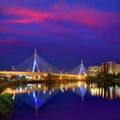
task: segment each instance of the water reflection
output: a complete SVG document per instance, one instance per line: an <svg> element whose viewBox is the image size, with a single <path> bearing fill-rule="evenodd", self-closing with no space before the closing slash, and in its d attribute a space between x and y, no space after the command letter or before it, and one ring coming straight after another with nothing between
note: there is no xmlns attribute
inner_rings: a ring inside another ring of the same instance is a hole
<svg viewBox="0 0 120 120"><path fill-rule="evenodd" d="M116 85L112 86L108 86L102 85L104 86L98 86L97 83L93 83L89 85L89 91L92 96L101 96L103 98L108 98L112 100L113 99L120 97L120 86Z"/></svg>
<svg viewBox="0 0 120 120"><path fill-rule="evenodd" d="M16 99L14 98L18 99L23 102L34 108L35 108L35 116L38 117L38 111L39 107L40 107L52 97L59 91L57 90L49 89L45 86L44 85L41 87L40 87L41 85L39 84L32 84L30 85L30 84L24 87L22 87L22 86L13 90L12 88L10 91L10 93L14 94L12 95L16 97L13 98ZM23 94L18 94L18 93L22 93ZM6 92L5 90L4 92Z"/></svg>
<svg viewBox="0 0 120 120"><path fill-rule="evenodd" d="M78 82L78 86L75 91L76 93L82 97L82 102L84 102L84 97L87 91L87 84L83 82Z"/></svg>
<svg viewBox="0 0 120 120"><path fill-rule="evenodd" d="M19 100L28 105L34 108L36 118L37 116L38 118L38 109L43 105L50 99L55 95L59 93L59 92L64 93L69 90L78 95L81 97L81 101L84 102L85 95L88 93L89 94L92 96L97 96L101 97L105 99L106 98L112 100L116 98L120 97L120 86L116 85L113 85L93 83L83 82L79 81L79 82L60 83L52 84L28 84L24 84L17 86L10 86L6 88L1 92L0 101L0 106L0 110L4 111L4 110L3 109L9 110L9 107L7 105L8 109L5 108L5 104L1 102L3 102L1 96L8 95L10 95L9 99L6 99L6 101L9 101L10 99L10 102L9 106L11 106L13 105L13 100L16 104L18 100ZM16 107L19 107L19 105L17 104L18 106ZM1 111L0 112L1 114ZM11 107L10 108L11 109Z"/></svg>
<svg viewBox="0 0 120 120"><path fill-rule="evenodd" d="M94 83L90 83L84 82L78 81L80 82L76 82L70 83L72 82L66 83L62 83L58 84L60 83L54 84L29 84L25 85L25 84L18 86L14 86L8 87L3 90L1 94L6 94L6 93L14 95L12 97L14 100L15 98L15 96L20 93L28 93L29 96L31 96L31 93L33 97L36 98L36 97L38 93L38 95L42 93L45 96L49 96L53 95L53 94L61 91L63 93L69 89L70 90L71 90L76 93L82 97L85 96L86 92L87 92L92 96L101 96L103 98L115 99L115 98L120 97L120 85L119 87L116 83L116 85L106 85L102 83L103 84ZM36 92L37 90L37 93Z"/></svg>

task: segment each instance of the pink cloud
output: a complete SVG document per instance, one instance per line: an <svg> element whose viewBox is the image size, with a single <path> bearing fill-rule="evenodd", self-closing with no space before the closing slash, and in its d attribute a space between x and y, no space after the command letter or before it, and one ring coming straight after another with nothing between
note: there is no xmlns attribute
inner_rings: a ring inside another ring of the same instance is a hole
<svg viewBox="0 0 120 120"><path fill-rule="evenodd" d="M3 22L18 23L25 23L38 22L42 21L50 16L48 15L50 14L41 11L37 11L26 8L17 7L13 6L9 6L5 7L2 7L2 14L11 15L13 15L17 17L17 19L12 19L1 21Z"/></svg>
<svg viewBox="0 0 120 120"><path fill-rule="evenodd" d="M53 13L52 15L53 15L52 17L61 19L66 20L68 20L80 23L84 25L86 25L90 27L97 27L104 26L108 26L109 23L117 24L120 23L119 20L120 22L120 15L116 13L117 14L109 12L101 11L94 9L83 6L74 5L77 7L75 9L75 7L73 8L65 4L62 3L58 4L58 3L54 5L54 11L56 11L56 14Z"/></svg>
<svg viewBox="0 0 120 120"><path fill-rule="evenodd" d="M2 7L2 14L11 15L12 15L18 18L14 19L10 19L1 21L1 23L22 23L27 24L25 23L40 22L45 21L45 20L50 18L51 19L67 20L73 22L71 21L75 22L91 27L99 27L115 25L119 24L120 19L120 15L116 13L106 12L101 11L94 9L81 6L75 5L71 6L68 5L63 2L55 4L54 4L52 8L51 7L51 11L35 10L27 8L24 8L12 6ZM75 7L76 6L76 9Z"/></svg>

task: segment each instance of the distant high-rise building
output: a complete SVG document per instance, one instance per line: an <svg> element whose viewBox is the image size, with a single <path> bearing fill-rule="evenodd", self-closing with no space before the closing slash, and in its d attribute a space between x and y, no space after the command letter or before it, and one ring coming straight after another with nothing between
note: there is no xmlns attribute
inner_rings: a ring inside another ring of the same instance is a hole
<svg viewBox="0 0 120 120"><path fill-rule="evenodd" d="M120 64L116 64L118 63L111 61L107 61L109 62L104 62L100 65L89 66L87 71L88 75L93 76L94 77L100 73L101 73L105 76L108 74L113 74L118 75L116 74L120 73Z"/></svg>
<svg viewBox="0 0 120 120"><path fill-rule="evenodd" d="M93 76L94 77L100 73L101 73L101 66L99 65L95 65L93 66L89 66L87 71L88 75Z"/></svg>
<svg viewBox="0 0 120 120"><path fill-rule="evenodd" d="M120 73L120 64L118 64L112 61L108 61L110 62L106 62L102 63L101 68L102 71L101 72L105 74L105 73L108 74L116 74Z"/></svg>

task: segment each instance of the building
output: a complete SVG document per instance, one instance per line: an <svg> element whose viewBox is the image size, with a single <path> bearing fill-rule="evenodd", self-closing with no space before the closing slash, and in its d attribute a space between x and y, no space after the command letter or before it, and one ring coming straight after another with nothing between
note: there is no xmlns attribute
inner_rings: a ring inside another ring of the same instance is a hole
<svg viewBox="0 0 120 120"><path fill-rule="evenodd" d="M101 73L101 65L95 65L93 66L89 66L87 71L88 75L94 77Z"/></svg>
<svg viewBox="0 0 120 120"><path fill-rule="evenodd" d="M88 75L91 76L96 77L97 75L102 73L104 76L108 74L113 74L118 75L116 74L120 73L120 64L115 63L117 62L111 61L107 61L109 62L104 62L100 65L89 66L87 72Z"/></svg>
<svg viewBox="0 0 120 120"><path fill-rule="evenodd" d="M118 74L120 73L120 64L117 64L115 69L115 73Z"/></svg>
<svg viewBox="0 0 120 120"><path fill-rule="evenodd" d="M120 64L115 63L117 62L110 61L108 62L106 62L102 63L101 67L101 71L104 75L107 74L113 74L118 75L116 74L120 73Z"/></svg>

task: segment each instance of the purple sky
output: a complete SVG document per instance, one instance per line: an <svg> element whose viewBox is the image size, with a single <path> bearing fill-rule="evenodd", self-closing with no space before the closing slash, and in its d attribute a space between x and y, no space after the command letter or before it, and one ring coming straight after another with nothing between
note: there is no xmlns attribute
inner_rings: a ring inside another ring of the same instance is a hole
<svg viewBox="0 0 120 120"><path fill-rule="evenodd" d="M68 70L80 64L80 60L83 59L85 66L97 64L101 64L102 60L103 61L113 60L120 64L120 0L2 0L0 3L0 64L0 69L10 68L12 65L16 65L25 59L33 54L34 48L37 48L38 54L59 69L64 69Z"/></svg>

